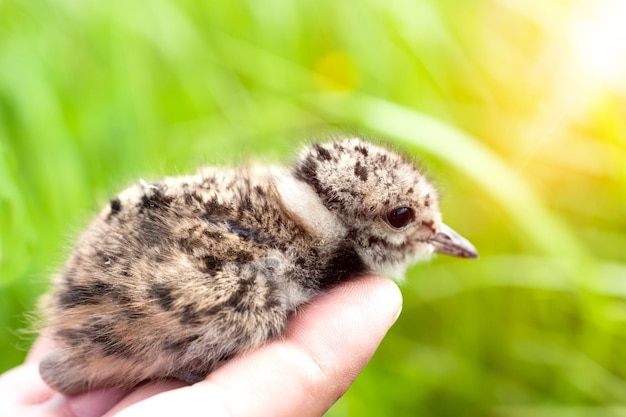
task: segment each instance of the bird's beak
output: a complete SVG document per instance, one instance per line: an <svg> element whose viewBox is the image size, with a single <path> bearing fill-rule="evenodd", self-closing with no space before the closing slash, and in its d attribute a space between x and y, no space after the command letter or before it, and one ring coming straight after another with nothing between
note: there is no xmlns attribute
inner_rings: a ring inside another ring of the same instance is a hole
<svg viewBox="0 0 626 417"><path fill-rule="evenodd" d="M442 223L440 229L431 240L436 253L440 253L463 258L478 258L478 254L476 249L468 240L464 238L448 226Z"/></svg>

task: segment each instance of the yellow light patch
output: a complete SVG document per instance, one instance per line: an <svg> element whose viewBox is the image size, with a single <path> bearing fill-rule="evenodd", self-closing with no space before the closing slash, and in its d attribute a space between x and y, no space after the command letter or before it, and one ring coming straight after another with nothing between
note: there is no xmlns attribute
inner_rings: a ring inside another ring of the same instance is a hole
<svg viewBox="0 0 626 417"><path fill-rule="evenodd" d="M340 51L334 51L322 56L317 62L315 66L316 81L321 90L340 91L349 91L355 89L358 83L358 71L356 66L348 55Z"/></svg>

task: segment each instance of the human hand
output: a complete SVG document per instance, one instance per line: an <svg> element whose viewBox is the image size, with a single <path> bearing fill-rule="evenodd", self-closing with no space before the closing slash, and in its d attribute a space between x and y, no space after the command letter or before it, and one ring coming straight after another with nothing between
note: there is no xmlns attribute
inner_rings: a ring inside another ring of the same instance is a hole
<svg viewBox="0 0 626 417"><path fill-rule="evenodd" d="M54 347L46 339L40 338L35 344L24 364L0 376L0 416L81 417L111 416L126 417L140 416L207 415L226 417L239 417L321 416L345 392L370 359L387 331L397 318L401 309L401 297L397 286L389 280L374 276L366 276L340 285L298 310L291 319L286 336L234 358L208 376L205 380L190 386L178 381L149 382L129 392L113 389L100 389L69 397L57 393L45 385L38 374L38 363L43 356Z"/></svg>

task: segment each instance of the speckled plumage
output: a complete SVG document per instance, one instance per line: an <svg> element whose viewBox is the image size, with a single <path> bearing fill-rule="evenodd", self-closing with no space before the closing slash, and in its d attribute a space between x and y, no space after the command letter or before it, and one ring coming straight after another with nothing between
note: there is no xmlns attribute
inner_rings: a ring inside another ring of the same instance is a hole
<svg viewBox="0 0 626 417"><path fill-rule="evenodd" d="M190 383L200 381L221 363L239 353L283 334L289 316L296 308L337 283L366 272L396 273L408 264L437 252L466 257L476 257L474 247L442 223L436 190L408 158L357 138L304 147L296 166L290 169L275 167L207 168L193 176L167 178L155 184L141 183L122 192L109 203L79 239L69 260L42 303L49 334L58 341L59 349L46 356L39 367L43 378L51 387L68 394L104 386L131 387L147 379L177 378Z"/></svg>

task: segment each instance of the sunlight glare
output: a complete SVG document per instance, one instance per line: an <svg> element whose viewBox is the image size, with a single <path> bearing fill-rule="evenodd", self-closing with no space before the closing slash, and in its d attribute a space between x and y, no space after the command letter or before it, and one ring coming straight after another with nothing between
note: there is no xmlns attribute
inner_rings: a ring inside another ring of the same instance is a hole
<svg viewBox="0 0 626 417"><path fill-rule="evenodd" d="M575 17L571 27L571 39L578 65L585 74L601 82L611 84L625 84L626 78L626 0L593 0L587 2Z"/></svg>

